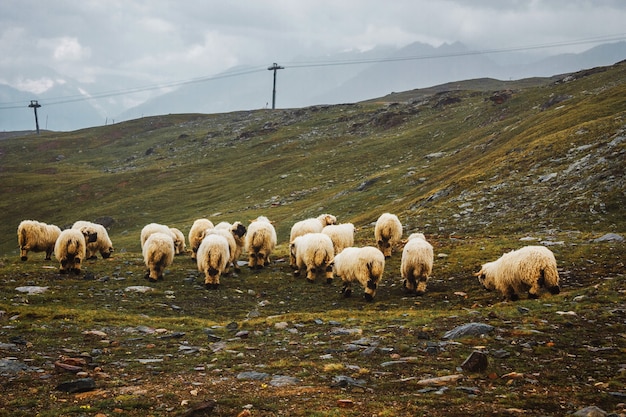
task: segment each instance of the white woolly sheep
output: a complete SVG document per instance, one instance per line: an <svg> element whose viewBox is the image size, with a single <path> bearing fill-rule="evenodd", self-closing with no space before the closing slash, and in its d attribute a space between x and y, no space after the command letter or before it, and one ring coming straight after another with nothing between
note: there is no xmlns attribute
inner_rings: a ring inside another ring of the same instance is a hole
<svg viewBox="0 0 626 417"><path fill-rule="evenodd" d="M317 276L323 275L326 279L326 283L332 283L333 275L332 264L334 257L333 243L331 239L328 235L321 233L309 233L297 237L290 245L290 255L296 259L296 268L294 272L294 276L299 276L302 271L306 271L306 277L309 282L313 282Z"/></svg>
<svg viewBox="0 0 626 417"><path fill-rule="evenodd" d="M192 250L191 255L191 259L196 260L197 256L197 252L200 245L205 235L205 230L214 228L214 224L209 220L205 218L201 218L195 220L188 234L188 241L190 246Z"/></svg>
<svg viewBox="0 0 626 417"><path fill-rule="evenodd" d="M38 252L46 252L45 260L51 260L51 256L54 250L55 243L61 232L60 228L54 225L32 220L24 220L18 225L17 232L18 244L20 248L20 259L25 262L28 258L27 256L29 251Z"/></svg>
<svg viewBox="0 0 626 417"><path fill-rule="evenodd" d="M434 257L433 248L422 233L413 233L408 238L408 240L403 249L401 261L401 275L403 279L404 288L408 291L417 295L422 295L426 292L427 282L432 272Z"/></svg>
<svg viewBox="0 0 626 417"><path fill-rule="evenodd" d="M179 228L170 227L170 231L171 231L174 237L175 253L175 255L185 254L186 252L186 248L185 237L181 230L177 229Z"/></svg>
<svg viewBox="0 0 626 417"><path fill-rule="evenodd" d="M146 277L150 282L155 282L163 278L164 270L173 263L175 251L174 241L170 232L166 233L160 232L150 233L143 245L142 252L145 265L148 269Z"/></svg>
<svg viewBox="0 0 626 417"><path fill-rule="evenodd" d="M277 239L276 232L274 227L267 217L260 215L257 219L252 221L249 225L245 240L245 248L248 254L249 261L248 262L249 267L255 269L260 269L271 264L270 256L277 243Z"/></svg>
<svg viewBox="0 0 626 417"><path fill-rule="evenodd" d="M401 223L396 215L388 213L383 213L377 220L374 233L376 242L378 247L383 253L386 258L390 258L392 254L393 246L400 241L403 232Z"/></svg>
<svg viewBox="0 0 626 417"><path fill-rule="evenodd" d="M543 246L527 246L504 254L498 260L484 264L479 272L474 274L485 289L490 290L499 290L505 298L514 301L518 300L521 293L527 292L529 298L539 298L540 287L546 288L552 295L560 293L559 278L556 260L552 251Z"/></svg>
<svg viewBox="0 0 626 417"><path fill-rule="evenodd" d="M346 248L339 254L335 256L334 263L334 271L335 275L341 278L343 283L342 294L346 297L350 297L352 293L352 282L357 281L363 286L365 291L364 298L368 301L372 301L376 293L380 281L384 273L385 257L378 248L371 246L363 247L350 247Z"/></svg>
<svg viewBox="0 0 626 417"><path fill-rule="evenodd" d="M140 236L141 246L143 250L145 243L151 234L158 233L163 233L170 236L174 241L174 236L170 228L166 225L155 223L149 223L142 228Z"/></svg>
<svg viewBox="0 0 626 417"><path fill-rule="evenodd" d="M95 242L98 236L88 227L84 227L80 230L74 229L67 229L62 231L55 243L54 252L55 256L60 263L59 273L64 274L72 272L78 275L81 271L82 262L86 256L86 247L87 243Z"/></svg>
<svg viewBox="0 0 626 417"><path fill-rule="evenodd" d="M322 232L330 237L332 241L335 255L341 252L344 248L349 247L354 245L354 238L355 228L352 223L344 223L342 224L328 225L323 228Z"/></svg>
<svg viewBox="0 0 626 417"><path fill-rule="evenodd" d="M201 243L197 252L197 264L199 272L204 272L205 276L205 287L208 289L217 289L220 283L220 276L226 270L230 257L229 243L227 239L224 235L215 233L207 233Z"/></svg>
<svg viewBox="0 0 626 417"><path fill-rule="evenodd" d="M237 221L232 224L225 222L221 222L216 225L214 229L219 229L226 230L230 232L236 244L233 250L231 246L231 262L235 272L241 271L237 262L241 255L245 244L245 237L247 230L245 226L241 222Z"/></svg>
<svg viewBox="0 0 626 417"><path fill-rule="evenodd" d="M95 242L87 243L86 252L86 259L95 259L98 252L105 259L110 257L114 250L111 240L105 227L100 224L87 221L77 221L72 225L72 229L80 230L85 227L88 227L97 232L97 239Z"/></svg>
<svg viewBox="0 0 626 417"><path fill-rule="evenodd" d="M335 216L330 214L322 214L315 218L310 218L296 222L291 229L289 242L290 244L299 236L309 233L318 233L322 232L323 228L328 225L335 225L337 220ZM295 268L295 259L290 256L290 266Z"/></svg>

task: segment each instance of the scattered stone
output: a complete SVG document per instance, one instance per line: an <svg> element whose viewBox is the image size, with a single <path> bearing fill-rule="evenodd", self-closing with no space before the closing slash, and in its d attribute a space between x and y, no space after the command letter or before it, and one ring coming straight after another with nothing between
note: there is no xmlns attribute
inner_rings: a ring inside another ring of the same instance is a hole
<svg viewBox="0 0 626 417"><path fill-rule="evenodd" d="M214 400L209 400L195 405L190 409L186 410L180 417L192 417L210 415L218 403Z"/></svg>
<svg viewBox="0 0 626 417"><path fill-rule="evenodd" d="M480 394L480 389L477 387L470 387L460 386L455 389L457 390L465 392L471 395L476 395Z"/></svg>
<svg viewBox="0 0 626 417"><path fill-rule="evenodd" d="M464 378L463 374L455 374L451 375L444 376L424 379L417 381L417 384L421 386L441 386L450 383L452 383Z"/></svg>
<svg viewBox="0 0 626 417"><path fill-rule="evenodd" d="M362 329L356 328L349 329L347 328L342 328L334 327L333 329L332 327L330 334L333 335L345 335L362 334Z"/></svg>
<svg viewBox="0 0 626 417"><path fill-rule="evenodd" d="M599 243L600 242L623 242L625 238L618 234L612 233L608 233L606 234L593 240L593 242Z"/></svg>
<svg viewBox="0 0 626 417"><path fill-rule="evenodd" d="M603 417L607 416L607 412L595 406L589 406L577 411L573 414L573 416L580 417Z"/></svg>
<svg viewBox="0 0 626 417"><path fill-rule="evenodd" d="M254 371L248 371L244 372L240 372L237 376L237 379L252 380L263 380L267 379L271 376L270 375L266 373Z"/></svg>
<svg viewBox="0 0 626 417"><path fill-rule="evenodd" d="M0 359L0 374L9 373L16 373L27 370L30 368L22 362L12 359Z"/></svg>
<svg viewBox="0 0 626 417"><path fill-rule="evenodd" d="M487 369L488 365L488 360L487 355L483 352L474 350L461 365L462 369L467 372L483 372Z"/></svg>
<svg viewBox="0 0 626 417"><path fill-rule="evenodd" d="M461 338L467 336L477 336L490 333L495 329L493 326L487 324L481 323L470 323L463 325L459 326L449 331L444 334L443 339L456 339Z"/></svg>
<svg viewBox="0 0 626 417"><path fill-rule="evenodd" d="M492 356L499 359L505 358L510 356L510 353L502 348L491 353Z"/></svg>
<svg viewBox="0 0 626 417"><path fill-rule="evenodd" d="M276 387L281 387L298 384L301 381L297 378L288 376L280 375L274 375L269 383L269 385Z"/></svg>
<svg viewBox="0 0 626 417"><path fill-rule="evenodd" d="M62 383L56 386L56 390L71 393L87 392L95 389L96 387L95 381L91 378L82 378L75 380L71 381Z"/></svg>
<svg viewBox="0 0 626 417"><path fill-rule="evenodd" d="M34 286L22 286L16 288L16 291L29 294L29 295L36 294L42 294L46 292L49 288L50 287Z"/></svg>
<svg viewBox="0 0 626 417"><path fill-rule="evenodd" d="M183 337L187 334L184 332L176 332L166 335L158 336L158 339L162 339L179 338Z"/></svg>
<svg viewBox="0 0 626 417"><path fill-rule="evenodd" d="M130 286L125 288L125 292L129 292L146 293L152 291L154 291L154 288L146 286Z"/></svg>
<svg viewBox="0 0 626 417"><path fill-rule="evenodd" d="M334 377L333 376L333 380L330 386L333 388L339 388L356 387L366 389L366 381L362 379L356 379L346 376L342 375L338 375Z"/></svg>

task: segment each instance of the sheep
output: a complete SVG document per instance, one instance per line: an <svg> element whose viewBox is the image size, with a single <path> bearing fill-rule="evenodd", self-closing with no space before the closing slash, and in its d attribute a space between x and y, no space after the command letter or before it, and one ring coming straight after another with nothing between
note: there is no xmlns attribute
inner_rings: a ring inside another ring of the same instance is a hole
<svg viewBox="0 0 626 417"><path fill-rule="evenodd" d="M242 222L237 221L232 224L225 222L221 222L216 225L214 229L220 229L227 230L232 236L235 242L235 246L234 249L231 245L231 263L235 272L241 271L237 262L241 255L245 244L245 235L247 231L246 227L241 223Z"/></svg>
<svg viewBox="0 0 626 417"><path fill-rule="evenodd" d="M51 256L54 250L55 243L58 237L61 233L61 229L55 225L45 223L34 220L24 220L18 225L17 232L18 244L20 248L20 259L25 262L28 258L27 256L29 251L38 252L46 252L45 260L51 260Z"/></svg>
<svg viewBox="0 0 626 417"><path fill-rule="evenodd" d="M62 231L56 241L54 248L54 255L60 263L59 274L66 274L72 272L77 275L81 273L81 264L86 256L86 247L88 243L92 243L97 240L97 236L90 227L84 227L80 230L76 229L67 229Z"/></svg>
<svg viewBox="0 0 626 417"><path fill-rule="evenodd" d="M330 214L322 214L315 218L310 218L296 222L291 228L289 241L290 245L298 236L301 236L307 233L317 233L322 232L323 228L328 225L335 225L337 220L335 216ZM296 267L294 258L290 256L290 265L293 269Z"/></svg>
<svg viewBox="0 0 626 417"><path fill-rule="evenodd" d="M328 225L323 228L322 232L330 237L332 241L335 255L341 252L344 248L349 247L354 245L354 238L355 228L352 223L344 223L342 224Z"/></svg>
<svg viewBox="0 0 626 417"><path fill-rule="evenodd" d="M388 213L383 213L378 219L375 225L375 239L378 247L383 253L386 258L391 258L393 246L400 241L403 232L401 223L396 215Z"/></svg>
<svg viewBox="0 0 626 417"><path fill-rule="evenodd" d="M178 255L186 253L186 248L185 237L181 230L177 229L179 228L170 227L170 231L171 231L174 237L175 251L175 255Z"/></svg>
<svg viewBox="0 0 626 417"><path fill-rule="evenodd" d="M71 228L73 229L80 230L85 227L88 227L97 232L97 239L95 242L87 243L86 252L86 259L95 259L98 253L105 259L110 257L114 250L113 245L106 229L103 225L96 223L85 221L81 221L79 220L74 223Z"/></svg>
<svg viewBox="0 0 626 417"><path fill-rule="evenodd" d="M189 232L188 237L188 241L190 246L192 250L191 255L191 259L195 261L197 258L197 252L200 245L204 237L205 230L214 228L213 223L209 220L205 218L201 218L195 220Z"/></svg>
<svg viewBox="0 0 626 417"><path fill-rule="evenodd" d="M333 242L328 235L321 233L309 233L297 237L290 245L290 255L296 259L296 269L293 274L298 277L301 271L306 270L306 279L310 282L314 282L316 276L323 274L328 284L332 283L333 277L332 263L334 258Z"/></svg>
<svg viewBox="0 0 626 417"><path fill-rule="evenodd" d="M217 289L220 283L220 275L226 270L230 257L229 243L227 239L224 235L215 233L207 233L201 243L197 252L197 266L199 271L205 273L205 287L208 289Z"/></svg>
<svg viewBox="0 0 626 417"><path fill-rule="evenodd" d="M156 232L150 234L145 241L142 248L142 253L145 265L148 269L145 278L152 282L156 282L163 278L164 270L173 263L175 251L175 246L171 233Z"/></svg>
<svg viewBox="0 0 626 417"><path fill-rule="evenodd" d="M248 254L248 267L255 269L260 269L271 264L270 256L277 243L277 239L276 232L274 227L267 217L260 216L251 222L248 228L245 240L245 248Z"/></svg>
<svg viewBox="0 0 626 417"><path fill-rule="evenodd" d="M142 228L140 236L142 250L145 244L145 243L150 235L154 233L163 233L170 236L174 241L174 236L171 230L168 226L162 224L154 223L149 223Z"/></svg>
<svg viewBox="0 0 626 417"><path fill-rule="evenodd" d="M428 242L422 233L414 233L409 236L403 249L401 261L401 276L403 280L403 285L406 290L417 295L423 295L426 291L427 282L432 272L434 256L432 245Z"/></svg>
<svg viewBox="0 0 626 417"><path fill-rule="evenodd" d="M379 249L373 246L366 246L364 247L350 247L346 248L334 257L334 271L335 275L341 278L343 283L342 293L346 298L351 296L352 292L351 286L353 281L359 281L365 290L364 297L366 301L373 301L378 285L384 273L385 261L385 256Z"/></svg>
<svg viewBox="0 0 626 417"><path fill-rule="evenodd" d="M529 298L534 299L538 298L541 287L545 288L553 295L559 294L560 290L556 260L552 251L543 246L526 246L519 249L506 253L495 261L483 264L480 271L474 274L478 278L481 285L488 290L499 290L505 298L514 301L518 300L520 293L527 292Z"/></svg>

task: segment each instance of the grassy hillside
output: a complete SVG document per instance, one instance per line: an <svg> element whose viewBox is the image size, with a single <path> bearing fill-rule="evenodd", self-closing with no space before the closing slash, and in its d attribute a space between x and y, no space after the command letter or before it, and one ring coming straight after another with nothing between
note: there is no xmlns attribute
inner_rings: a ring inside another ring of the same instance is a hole
<svg viewBox="0 0 626 417"><path fill-rule="evenodd" d="M463 83L464 90L443 91L425 97L418 89L414 100L405 94L403 102L326 106L272 111L264 110L213 115L172 115L140 119L99 128L6 139L0 143L0 208L4 217L0 227L0 253L16 254L15 230L19 221L28 217L65 226L77 219L113 218L110 234L120 248L136 249L138 232L144 224L155 221L187 229L196 217L208 216L217 220L248 220L262 213L273 219L283 240L294 220L328 211L360 226L371 224L383 210L397 212L409 230L417 229L436 235L533 233L548 230L576 230L589 235L624 231L624 138L626 102L625 64L583 72L529 87L526 81L497 84L508 88L496 91L486 90L482 81Z"/></svg>
<svg viewBox="0 0 626 417"><path fill-rule="evenodd" d="M626 63L551 78L515 81L475 80L401 93L363 103L210 115L192 114L151 117L80 131L0 139L0 332L0 416L309 416L364 416L568 415L591 405L623 415L626 377L625 242L594 240L609 232L625 235ZM308 283L294 276L288 265L288 235L293 222L327 212L357 226L356 245L373 244L373 223L385 210L398 214L406 235L421 230L435 247L435 266L424 297L408 296L402 289L399 270L401 246L389 257L374 303L365 303L358 288L350 300L340 297L341 284ZM263 214L275 222L279 243L270 266L258 272L247 268L223 278L219 290L207 290L189 255L177 256L161 282L147 283L139 242L140 229L152 221L180 228L186 235L195 218L246 222ZM44 261L41 253L31 254L27 262L19 261L16 226L26 218L67 226L80 219L105 222L116 250L112 258L85 261L81 276L59 275L57 260ZM562 293L508 303L481 288L472 273L507 250L531 243L548 245L557 257ZM473 322L494 326L489 333L450 340L444 336L451 328ZM95 387L80 393L63 392L58 385L81 378L92 377ZM486 369L465 369L462 364L474 350L487 355ZM28 293L31 286L46 287L42 293Z"/></svg>

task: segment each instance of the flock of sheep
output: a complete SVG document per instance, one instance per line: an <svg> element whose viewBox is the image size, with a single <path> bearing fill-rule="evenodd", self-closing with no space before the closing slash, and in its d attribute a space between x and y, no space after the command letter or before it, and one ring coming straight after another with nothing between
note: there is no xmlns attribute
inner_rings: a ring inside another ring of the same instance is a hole
<svg viewBox="0 0 626 417"><path fill-rule="evenodd" d="M393 249L401 243L403 227L397 216L390 213L384 213L377 220L374 231L376 246L354 247L355 226L351 223L338 224L335 216L326 214L296 222L291 228L289 242L290 265L296 275L305 274L308 281L313 282L318 276L330 283L336 275L343 281L342 293L346 298L352 294L352 283L357 282L364 288L364 298L372 302L385 268L385 259L391 257ZM231 267L238 272L238 261L245 249L248 257L248 266L253 269L260 269L271 264L270 257L277 244L277 235L271 220L261 215L246 227L240 222L215 224L204 218L195 220L188 234L191 256L205 277L205 288L218 289L221 275L229 272ZM114 250L106 229L100 224L79 220L63 232L59 227L32 220L23 220L17 230L21 259L25 262L29 251L46 253L46 259L50 261L52 252L60 263L59 273L80 273L82 260L93 258L99 253L107 259ZM544 246L527 246L507 253L495 261L484 264L479 272L474 274L486 290L499 290L506 299L517 300L525 291L529 298L538 298L541 287L557 295L560 290L556 261L552 252ZM151 222L142 229L140 238L143 258L147 269L146 278L154 283L162 278L165 269L172 264L175 255L187 253L184 234L178 229ZM412 233L403 244L400 270L404 288L409 294L424 295L433 266L433 248L422 233Z"/></svg>

